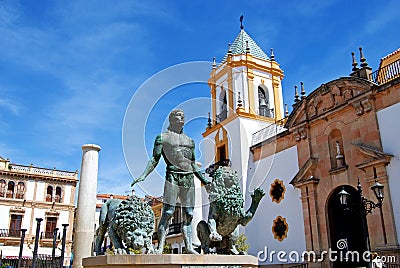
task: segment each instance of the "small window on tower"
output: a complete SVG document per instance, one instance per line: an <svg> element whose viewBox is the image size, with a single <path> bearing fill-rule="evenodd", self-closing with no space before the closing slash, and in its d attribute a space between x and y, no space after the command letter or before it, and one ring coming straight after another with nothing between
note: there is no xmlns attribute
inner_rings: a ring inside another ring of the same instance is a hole
<svg viewBox="0 0 400 268"><path fill-rule="evenodd" d="M225 160L226 160L226 150L225 145L221 145L223 146L219 146L217 149L217 162L219 162Z"/></svg>
<svg viewBox="0 0 400 268"><path fill-rule="evenodd" d="M258 86L258 95L259 111L259 115L262 116L268 117L272 117L270 106L269 102L268 89L265 85L262 84Z"/></svg>
<svg viewBox="0 0 400 268"><path fill-rule="evenodd" d="M220 112L217 116L218 121L221 122L227 118L227 112L228 114L227 105L227 97L226 90L222 87L221 86L221 91L219 99L220 111Z"/></svg>

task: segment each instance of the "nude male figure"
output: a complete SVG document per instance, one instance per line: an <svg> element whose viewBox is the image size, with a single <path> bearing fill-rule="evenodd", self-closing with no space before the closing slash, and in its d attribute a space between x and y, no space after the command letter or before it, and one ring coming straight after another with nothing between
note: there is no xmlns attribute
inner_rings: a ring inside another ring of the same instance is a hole
<svg viewBox="0 0 400 268"><path fill-rule="evenodd" d="M205 185L210 183L202 174L195 162L195 146L194 141L183 132L184 120L184 112L178 109L172 111L169 116L169 120L170 124L167 131L157 136L154 143L153 154L141 176L133 181L131 186L146 179L146 177L154 170L162 156L166 164L166 170L163 199L163 207L162 216L158 228L158 249L155 251L161 255L164 245L169 221L173 215L178 197L180 199L183 210L183 224L182 231L187 252L191 254L199 254L193 249L192 242L192 228L191 224L193 217L193 213L195 198L194 175Z"/></svg>

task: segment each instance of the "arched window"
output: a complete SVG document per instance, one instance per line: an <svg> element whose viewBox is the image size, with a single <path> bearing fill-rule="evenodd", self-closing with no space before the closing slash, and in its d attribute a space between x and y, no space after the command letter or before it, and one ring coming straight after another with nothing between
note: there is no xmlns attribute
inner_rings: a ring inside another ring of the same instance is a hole
<svg viewBox="0 0 400 268"><path fill-rule="evenodd" d="M6 185L7 185L5 180L3 179L1 180L0 181L0 197L5 197L6 195Z"/></svg>
<svg viewBox="0 0 400 268"><path fill-rule="evenodd" d="M227 117L227 112L228 114L227 107L227 97L226 90L221 87L221 92L219 97L220 113L221 114L217 115L219 122L220 122L226 119Z"/></svg>
<svg viewBox="0 0 400 268"><path fill-rule="evenodd" d="M8 184L6 196L8 198L12 198L14 197L14 193L15 183L12 181L11 180Z"/></svg>
<svg viewBox="0 0 400 268"><path fill-rule="evenodd" d="M55 198L55 202L61 203L62 201L62 188L59 186L57 186L56 189Z"/></svg>
<svg viewBox="0 0 400 268"><path fill-rule="evenodd" d="M258 95L259 111L259 115L262 116L268 117L272 117L271 112L269 100L268 88L264 85L262 84L258 86Z"/></svg>
<svg viewBox="0 0 400 268"><path fill-rule="evenodd" d="M53 187L49 185L47 188L46 197L46 202L52 202L53 198Z"/></svg>
<svg viewBox="0 0 400 268"><path fill-rule="evenodd" d="M19 199L24 199L25 187L24 183L23 182L19 182L17 185L16 198Z"/></svg>

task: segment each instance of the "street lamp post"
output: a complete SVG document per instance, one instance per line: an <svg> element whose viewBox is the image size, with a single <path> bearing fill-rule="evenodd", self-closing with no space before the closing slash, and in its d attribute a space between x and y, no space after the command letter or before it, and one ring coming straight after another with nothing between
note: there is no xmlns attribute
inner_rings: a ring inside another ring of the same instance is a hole
<svg viewBox="0 0 400 268"><path fill-rule="evenodd" d="M32 268L36 268L38 245L39 241L40 229L41 222L44 220L41 218L36 218L37 224L36 231L35 242L33 254Z"/></svg>
<svg viewBox="0 0 400 268"><path fill-rule="evenodd" d="M364 197L362 193L362 189L360 181L358 179L358 183L357 187L361 205L362 213L363 217L362 218L364 234L365 234L366 240L367 252L371 252L370 242L368 229L367 218L366 216L370 213L372 213L372 210L376 208L381 208L382 206L384 195L383 190L384 186L375 180L375 182L371 189L374 193L378 201L377 203ZM340 202L344 209L348 209L348 199L351 195L345 191L344 186L342 190L338 194Z"/></svg>
<svg viewBox="0 0 400 268"><path fill-rule="evenodd" d="M22 232L21 236L20 245L19 256L17 266L17 268L20 268L21 266L22 257L23 253L23 248L24 244L25 234L27 230L28 229L21 229L21 234Z"/></svg>
<svg viewBox="0 0 400 268"><path fill-rule="evenodd" d="M52 256L52 266L55 267L55 257L56 245L56 241L58 232L58 228L54 228L53 233L53 241Z"/></svg>
<svg viewBox="0 0 400 268"><path fill-rule="evenodd" d="M61 259L60 267L64 267L63 265L64 261L64 257L66 241L67 229L69 225L70 224L62 224L63 228L62 245L60 260Z"/></svg>

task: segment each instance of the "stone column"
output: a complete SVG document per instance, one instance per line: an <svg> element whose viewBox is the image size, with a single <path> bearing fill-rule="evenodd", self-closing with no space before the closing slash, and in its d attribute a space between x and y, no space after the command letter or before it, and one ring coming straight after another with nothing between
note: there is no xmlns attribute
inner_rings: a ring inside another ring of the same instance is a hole
<svg viewBox="0 0 400 268"><path fill-rule="evenodd" d="M200 241L197 236L197 225L202 219L203 221L202 212L202 190L201 183L197 178L194 178L195 188L195 202L193 214L192 227L192 243L196 244L200 244ZM201 165L200 163L196 163L199 167L200 169Z"/></svg>
<svg viewBox="0 0 400 268"><path fill-rule="evenodd" d="M102 147L94 144L86 144L81 147L83 152L82 156L81 173L79 185L78 199L76 215L74 246L73 244L74 252L73 268L82 268L82 258L89 257L92 255L92 245L94 237L95 216L97 187L98 167L98 153Z"/></svg>

